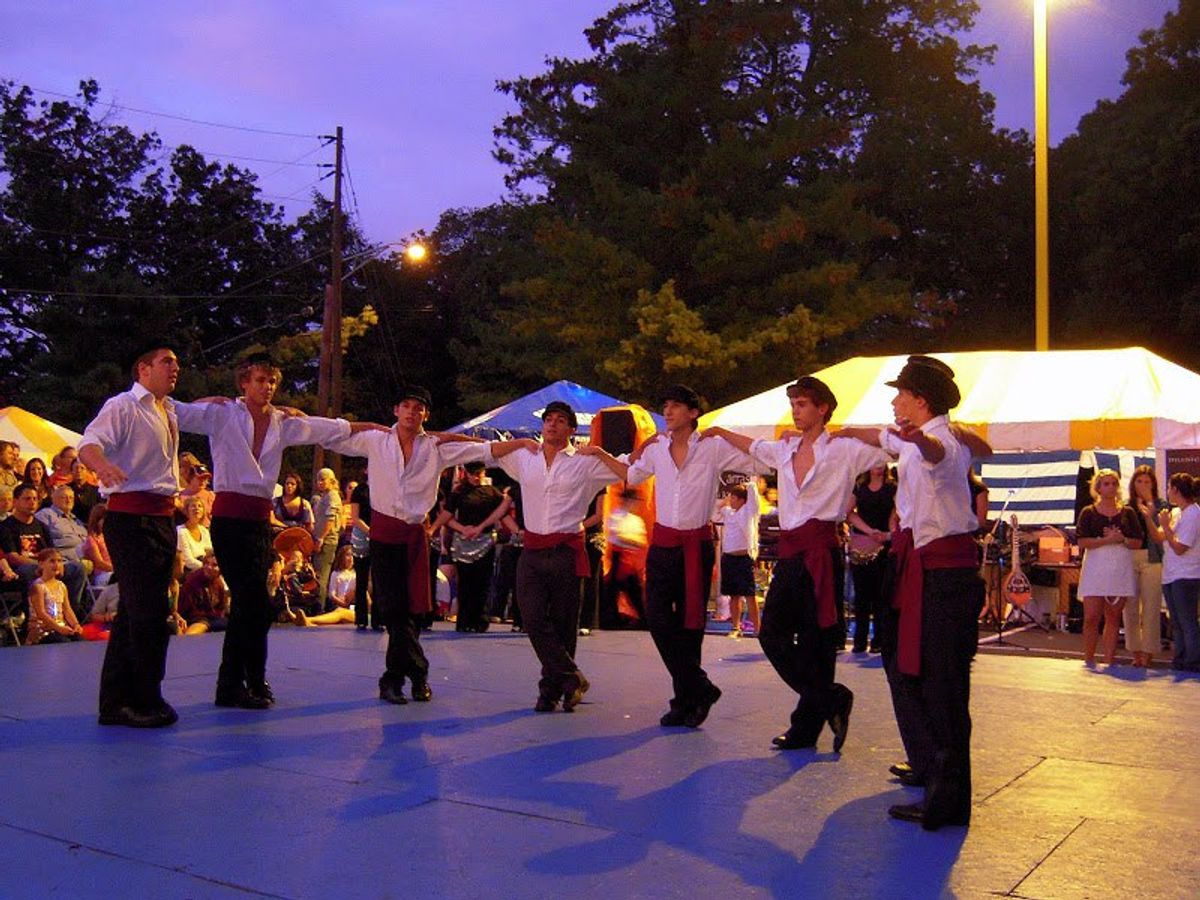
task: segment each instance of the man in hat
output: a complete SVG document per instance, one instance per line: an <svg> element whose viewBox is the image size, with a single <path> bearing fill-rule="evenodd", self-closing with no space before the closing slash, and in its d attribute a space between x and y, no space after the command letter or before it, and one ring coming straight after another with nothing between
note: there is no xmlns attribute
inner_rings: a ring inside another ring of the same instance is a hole
<svg viewBox="0 0 1200 900"><path fill-rule="evenodd" d="M253 354L239 363L234 374L241 396L232 402L226 398L209 398L193 403L174 403L180 430L208 436L215 471L211 529L215 553L233 598L214 698L217 706L265 710L276 700L265 676L268 649L268 634L273 616L266 580L273 558L270 524L272 498L286 447L316 443L327 448L352 434L370 430L388 432L387 426L307 416L271 405L283 374L266 354Z"/></svg>
<svg viewBox="0 0 1200 900"><path fill-rule="evenodd" d="M754 461L740 449L720 441L701 442L695 426L702 410L699 395L687 385L674 385L664 393L662 411L668 432L665 440L656 435L630 455L625 478L632 485L655 477L656 521L652 530L646 565L646 618L654 643L672 679L673 695L659 723L665 727L700 727L721 694L701 666L707 603L715 560L715 548L711 520L722 471L754 472Z"/></svg>
<svg viewBox="0 0 1200 900"><path fill-rule="evenodd" d="M575 662L581 594L580 579L590 576L590 566L584 542L583 522L590 502L600 490L621 477L612 469L621 465L601 448L592 444L577 448L570 442L578 424L574 410L564 401L552 401L543 409L542 443L527 439L490 445L497 464L520 485L524 524L522 553L517 567L516 593L524 628L542 666L535 711L553 712L561 701L563 711L572 712L590 685Z"/></svg>
<svg viewBox="0 0 1200 900"><path fill-rule="evenodd" d="M379 680L379 699L396 705L408 703L402 689L408 680L413 701L428 702L433 695L428 682L429 665L419 641L419 618L432 610L429 543L425 517L436 502L439 477L445 468L488 458L490 449L485 442L431 435L423 429L432 403L427 388L410 384L402 390L394 409L395 425L383 431L364 431L344 439L330 449L348 455L366 457L371 505L370 548L373 596L388 634L385 671Z"/></svg>
<svg viewBox="0 0 1200 900"><path fill-rule="evenodd" d="M900 531L893 539L889 564L893 570L892 615L884 630L883 651L897 722L912 767L901 780L925 787L924 803L890 807L889 816L921 823L927 830L970 823L971 799L969 687L970 667L977 645L977 620L984 602L984 586L978 574L977 549L972 536L978 524L971 500L967 477L972 455L991 453L985 443L950 425L947 413L961 401L952 369L938 359L911 355L897 378L887 383L898 391L892 402L897 427L880 429L845 429L840 434L877 444L898 460L899 481L896 502Z"/></svg>
<svg viewBox="0 0 1200 900"><path fill-rule="evenodd" d="M845 515L857 475L887 461L884 451L860 441L832 441L825 428L838 403L830 387L814 376L803 376L787 388L795 432L775 441L755 440L719 427L707 429L703 437L719 436L778 473L780 534L776 564L764 607L760 643L779 676L800 696L786 731L772 739L775 746L786 750L813 747L827 722L833 734L833 750L839 753L846 739L854 693L834 680L836 653L844 646L845 632L843 607L844 569L837 527Z"/></svg>
<svg viewBox="0 0 1200 900"><path fill-rule="evenodd" d="M99 706L99 724L135 727L161 727L173 724L179 716L160 694L168 646L167 618L170 611L167 592L175 556L174 498L179 487L178 470L179 432L171 394L181 369L175 353L161 341L143 349L131 365L134 383L131 389L108 399L84 431L78 450L80 459L97 474L108 503L103 532L114 566L114 578L121 584L121 602L112 626L101 675Z"/></svg>

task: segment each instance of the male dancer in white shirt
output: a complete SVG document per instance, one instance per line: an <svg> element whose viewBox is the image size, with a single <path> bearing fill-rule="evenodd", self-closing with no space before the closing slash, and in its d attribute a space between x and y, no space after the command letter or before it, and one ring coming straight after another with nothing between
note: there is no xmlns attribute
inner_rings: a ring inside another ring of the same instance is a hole
<svg viewBox="0 0 1200 900"><path fill-rule="evenodd" d="M892 402L898 427L879 430L845 429L840 433L875 443L898 458L899 480L896 501L900 532L893 538L890 563L894 570L892 607L897 613L886 630L883 650L898 726L912 765L913 782L925 784L924 803L890 807L889 816L922 824L926 829L969 824L971 809L970 720L969 707L970 667L977 645L977 620L985 599L973 534L978 525L966 479L972 456L991 452L982 441L951 426L946 415L961 400L952 369L938 359L911 355L896 380L888 383L898 390Z"/></svg>
<svg viewBox="0 0 1200 900"><path fill-rule="evenodd" d="M179 717L161 695L168 644L168 587L175 556L174 498L179 488L178 467L179 433L170 393L174 388L180 368L175 352L162 343L148 347L133 362L133 388L109 399L85 429L78 448L79 458L97 474L108 503L104 532L122 597L111 631L101 675L99 701L99 724L135 727L171 726Z"/></svg>
<svg viewBox="0 0 1200 900"><path fill-rule="evenodd" d="M832 441L825 428L838 403L831 389L819 379L806 375L787 388L795 430L800 434L775 441L754 440L719 427L707 429L703 437L720 436L778 473L780 537L777 562L764 606L760 645L782 679L800 695L787 730L772 740L781 749L812 748L826 722L833 733L833 750L839 753L846 739L854 693L834 680L836 653L845 643L843 603L844 569L837 529L859 474L887 461L886 453L861 441Z"/></svg>
<svg viewBox="0 0 1200 900"><path fill-rule="evenodd" d="M673 696L659 723L664 727L699 727L722 694L701 666L707 604L715 561L714 537L711 520L722 471L754 472L754 461L741 450L720 441L701 442L695 424L702 411L699 395L686 385L674 385L663 395L663 414L669 436L664 440L655 435L630 455L626 470L615 459L610 465L633 485L655 477L655 517L646 564L646 603L647 623L659 654L672 678Z"/></svg>
<svg viewBox="0 0 1200 900"><path fill-rule="evenodd" d="M570 443L577 426L576 413L563 401L551 401L543 410L542 444L528 439L490 445L497 464L520 485L524 524L523 549L517 568L516 593L524 627L541 665L538 699L534 707L537 712L553 712L560 701L564 712L572 712L590 686L575 662L580 606L580 580L590 574L582 524L592 499L607 485L620 479L610 466L619 464L597 445L587 445L577 448Z"/></svg>
<svg viewBox="0 0 1200 900"><path fill-rule="evenodd" d="M396 705L409 702L402 692L405 681L410 681L413 701L428 702L433 695L428 682L429 665L419 641L419 619L432 610L429 543L426 516L436 503L439 478L444 468L473 461L489 461L489 445L480 441L447 439L424 432L431 402L428 390L411 384L402 391L394 410L396 424L383 432L371 430L352 435L331 448L340 453L367 458L371 509L370 546L373 594L389 636L384 672L379 681L379 699Z"/></svg>
<svg viewBox="0 0 1200 900"><path fill-rule="evenodd" d="M193 403L174 402L180 430L208 435L213 460L215 497L211 530L215 553L233 598L217 682L215 705L266 710L276 699L265 677L269 630L274 616L266 585L273 554L269 523L273 495L286 447L316 443L328 447L352 434L368 430L388 432L387 426L299 415L271 406L282 373L265 354L255 354L242 361L236 369L236 383L243 396L232 402L219 398Z"/></svg>

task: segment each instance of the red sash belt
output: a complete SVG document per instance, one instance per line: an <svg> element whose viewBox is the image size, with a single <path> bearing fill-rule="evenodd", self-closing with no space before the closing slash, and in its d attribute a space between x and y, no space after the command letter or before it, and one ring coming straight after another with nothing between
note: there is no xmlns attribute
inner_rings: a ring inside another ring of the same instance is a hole
<svg viewBox="0 0 1200 900"><path fill-rule="evenodd" d="M811 519L797 528L781 531L778 544L778 555L780 560L801 556L813 583L818 625L822 628L829 628L837 623L837 612L834 569L831 550L838 548L837 523Z"/></svg>
<svg viewBox="0 0 1200 900"><path fill-rule="evenodd" d="M211 514L215 517L229 518L264 522L269 520L273 507L270 499L229 491L216 492Z"/></svg>
<svg viewBox="0 0 1200 900"><path fill-rule="evenodd" d="M895 558L896 583L891 605L899 611L898 644L898 668L903 674L915 676L920 675L922 607L925 570L960 568L975 568L978 564L978 548L971 533L952 535L937 539L920 548L915 548L912 529L906 529L892 533L891 552Z"/></svg>
<svg viewBox="0 0 1200 900"><path fill-rule="evenodd" d="M372 541L386 544L403 546L407 553L407 582L410 612L419 615L429 613L432 609L430 573L430 560L428 536L423 523L408 523L373 509L371 516L371 527L370 536Z"/></svg>
<svg viewBox="0 0 1200 900"><path fill-rule="evenodd" d="M591 569L584 542L584 531L561 533L540 534L527 530L524 533L524 549L537 551L552 549L566 544L574 552L575 570L576 576L586 578L591 576Z"/></svg>
<svg viewBox="0 0 1200 900"><path fill-rule="evenodd" d="M695 529L683 530L674 529L656 522L652 529L651 546L683 549L685 573L685 595L684 628L693 630L704 629L706 622L706 612L711 573L705 573L703 564L702 547L705 542L711 543L714 539L711 525L705 525Z"/></svg>
<svg viewBox="0 0 1200 900"><path fill-rule="evenodd" d="M129 491L110 494L107 501L107 510L115 512L152 516L172 516L175 511L175 505L174 496L160 494L144 491Z"/></svg>

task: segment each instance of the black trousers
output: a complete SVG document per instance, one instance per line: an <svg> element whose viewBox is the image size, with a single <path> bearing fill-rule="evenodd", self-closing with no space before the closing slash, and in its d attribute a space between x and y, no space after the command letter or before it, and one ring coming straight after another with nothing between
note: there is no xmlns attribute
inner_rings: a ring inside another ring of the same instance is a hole
<svg viewBox="0 0 1200 900"><path fill-rule="evenodd" d="M898 670L896 643L897 614L889 609L885 631L884 660L898 726L911 766L926 779L926 805L934 804L947 813L969 812L971 792L970 739L972 725L969 711L970 667L977 648L978 618L984 603L984 585L975 567L925 571L922 605L921 668L920 676L908 676Z"/></svg>
<svg viewBox="0 0 1200 900"><path fill-rule="evenodd" d="M601 599L601 587L603 576L602 567L603 553L589 538L585 538L585 548L589 560L591 576L583 581L581 587L582 591L579 624L581 628L593 629L602 627L603 618L600 607Z"/></svg>
<svg viewBox="0 0 1200 900"><path fill-rule="evenodd" d="M369 601L369 595L371 572L371 559L368 555L362 557L354 556L353 561L356 579L355 617L356 626L363 627L370 625L373 627L382 626L377 603Z"/></svg>
<svg viewBox="0 0 1200 900"><path fill-rule="evenodd" d="M872 618L875 624L875 636L870 642L870 648L879 648L886 603L883 597L883 580L888 557L887 552L882 552L871 562L864 565L851 565L851 571L854 587L854 651L860 651L868 649L868 639Z"/></svg>
<svg viewBox="0 0 1200 900"><path fill-rule="evenodd" d="M167 619L170 609L168 589L176 551L176 534L172 516L150 516L109 511L105 518L104 534L121 592L121 599L111 630L100 679L99 706L101 714L111 713L126 705L143 712L154 712L162 704L161 683L165 673L168 639Z"/></svg>
<svg viewBox="0 0 1200 900"><path fill-rule="evenodd" d="M813 582L801 556L780 560L776 564L763 608L759 641L768 659L784 682L800 696L791 716L789 734L804 743L814 743L831 715L836 711L839 696L849 689L834 682L836 653L844 643L844 622L841 614L844 585L844 571L840 548L829 550L833 561L835 601L840 619L832 626L823 629L818 624Z"/></svg>
<svg viewBox="0 0 1200 900"><path fill-rule="evenodd" d="M379 680L380 687L391 686L399 690L407 679L418 685L428 680L429 665L419 641L420 623L410 611L408 583L408 553L404 546L371 540L370 545L374 599L380 618L388 633L388 644L385 659L385 671Z"/></svg>
<svg viewBox="0 0 1200 900"><path fill-rule="evenodd" d="M580 603L580 580L575 571L574 551L564 544L553 548L541 550L523 549L517 564L517 599L524 628L541 666L539 693L543 698L556 699L561 695L565 679L579 670L573 657L576 652Z"/></svg>
<svg viewBox="0 0 1200 900"><path fill-rule="evenodd" d="M496 558L496 551L494 546L484 557L473 563L455 562L458 594L458 610L456 628L458 632L486 630L489 624L486 615L486 604Z"/></svg>
<svg viewBox="0 0 1200 900"><path fill-rule="evenodd" d="M692 707L705 701L713 686L701 665L704 628L692 629L684 627L686 580L683 548L651 546L648 551L646 573L646 620L656 647L671 677L673 690L672 708ZM702 543L702 564L705 586L710 585L715 559L715 550L712 540Z"/></svg>
<svg viewBox="0 0 1200 900"><path fill-rule="evenodd" d="M231 594L231 603L217 683L217 693L234 690L241 686L260 687L265 684L268 649L268 634L274 615L266 582L273 555L269 522L219 516L213 518L211 530L214 551Z"/></svg>

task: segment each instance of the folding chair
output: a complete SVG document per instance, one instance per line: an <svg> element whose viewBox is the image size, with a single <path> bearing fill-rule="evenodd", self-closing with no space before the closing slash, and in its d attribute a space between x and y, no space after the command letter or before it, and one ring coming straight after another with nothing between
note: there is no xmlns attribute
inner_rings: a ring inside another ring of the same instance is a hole
<svg viewBox="0 0 1200 900"><path fill-rule="evenodd" d="M20 581L7 583L0 583L0 628L9 631L15 646L22 645L18 628L23 622L16 621L22 618L20 611L23 595Z"/></svg>

